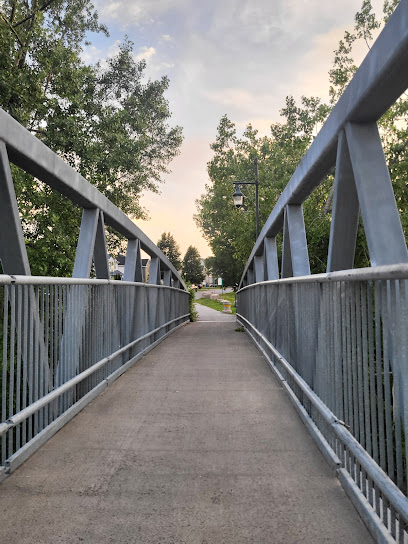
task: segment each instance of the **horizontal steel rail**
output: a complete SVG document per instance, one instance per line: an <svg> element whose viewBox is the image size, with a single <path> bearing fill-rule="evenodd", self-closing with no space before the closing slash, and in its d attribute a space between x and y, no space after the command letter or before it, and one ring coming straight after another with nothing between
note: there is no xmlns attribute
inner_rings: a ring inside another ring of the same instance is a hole
<svg viewBox="0 0 408 544"><path fill-rule="evenodd" d="M337 282L341 281L346 282L350 282L368 280L383 280L408 279L408 265L404 264L399 264L395 265L389 265L356 269L343 270L329 273L317 274L272 280L260 282L243 287L238 292L243 292L249 289L255 285L294 285L299 284L322 283L320 284Z"/></svg>
<svg viewBox="0 0 408 544"><path fill-rule="evenodd" d="M291 206L301 206L306 199L324 180L333 169L336 163L336 150L338 151L339 136L348 125L369 125L376 122L402 94L408 88L408 0L402 0L374 44L303 158L264 225L246 264L239 287L257 280L251 280L250 276L253 269L255 257L263 257L265 250L265 239L274 238L283 229L285 210ZM378 264L393 264L399 260L391 262L389 260ZM366 235L371 226L365 221ZM373 263L375 256L370 254ZM406 255L403 260L407 262Z"/></svg>
<svg viewBox="0 0 408 544"><path fill-rule="evenodd" d="M113 285L119 288L132 286L135 287L140 286L149 289L173 289L181 291L185 293L184 289L177 288L169 286L138 282L130 282L122 280L103 279L91 278L71 278L47 276L32 276L16 275L0 274L0 285L64 285L68 286L77 285L99 286L104 285Z"/></svg>

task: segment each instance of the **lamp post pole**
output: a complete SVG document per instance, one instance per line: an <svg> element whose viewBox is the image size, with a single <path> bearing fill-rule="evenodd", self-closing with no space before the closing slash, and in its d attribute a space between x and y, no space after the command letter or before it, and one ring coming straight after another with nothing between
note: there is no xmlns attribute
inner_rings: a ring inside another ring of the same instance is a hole
<svg viewBox="0 0 408 544"><path fill-rule="evenodd" d="M239 209L243 206L244 196L240 190L239 185L255 185L255 189L256 193L255 197L256 213L256 240L259 235L259 180L258 159L259 158L255 157L254 162L254 166L253 173L255 177L255 181L247 181L248 178L241 180L232 182L235 184L235 191L233 195L234 202L235 206Z"/></svg>

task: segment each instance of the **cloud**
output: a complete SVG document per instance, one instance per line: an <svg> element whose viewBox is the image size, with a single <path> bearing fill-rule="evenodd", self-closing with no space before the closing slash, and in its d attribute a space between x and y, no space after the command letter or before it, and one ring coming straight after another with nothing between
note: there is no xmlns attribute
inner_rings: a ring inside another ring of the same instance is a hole
<svg viewBox="0 0 408 544"><path fill-rule="evenodd" d="M113 2L105 0L97 0L96 5L102 19L108 21L117 20L126 27L136 24L152 23L158 18L163 15L174 10L178 10L190 4L191 0L139 0L135 3L134 0L118 0Z"/></svg>
<svg viewBox="0 0 408 544"><path fill-rule="evenodd" d="M215 140L217 126L222 115L226 113L241 131L250 121L262 134L269 134L270 123L282 121L279 112L284 106L286 96L315 95L327 100L329 84L328 72L332 64L334 51L345 30L353 28L355 12L361 8L362 0L344 0L337 4L323 0L221 0L137 0L95 0L101 21L107 24L115 39L126 32L135 44L135 57L148 59L146 71L148 77L156 79L169 74L170 86L166 93L173 116L169 124L184 126L185 140L181 154L171 165L173 172L168 178L161 195L146 196L144 203L151 212L152 221L146 223L146 234L154 223L158 232L152 235L154 242L167 227L163 222L164 210L174 210L173 220L166 216L166 223L177 231L180 244L195 245L194 238L200 237L191 217L195 210L194 201L203 191L207 179L206 164L210 157L209 143ZM382 0L373 0L376 9L382 4ZM357 53L361 57L365 51L363 46Z"/></svg>
<svg viewBox="0 0 408 544"><path fill-rule="evenodd" d="M138 52L135 56L135 60L138 61L143 60L141 59L149 60L152 56L156 54L156 49L153 47L151 47L144 46L140 48Z"/></svg>

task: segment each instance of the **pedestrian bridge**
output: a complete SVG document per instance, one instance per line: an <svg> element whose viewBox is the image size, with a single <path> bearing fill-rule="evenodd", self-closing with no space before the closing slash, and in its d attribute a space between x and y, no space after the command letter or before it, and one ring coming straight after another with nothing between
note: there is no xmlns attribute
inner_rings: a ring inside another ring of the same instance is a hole
<svg viewBox="0 0 408 544"><path fill-rule="evenodd" d="M189 294L178 272L152 242L125 215L60 158L5 113L0 110L0 256L4 274L0 276L1 383L0 532L3 542L184 542L188 543L253 542L408 542L407 462L408 402L408 253L376 122L408 88L408 0L402 0L306 154L263 227L245 267L237 295L237 322L208 314L196 323L189 323ZM72 278L31 277L10 167L10 161L84 208ZM326 274L311 275L302 204L335 167L334 196ZM109 280L104 225L109 225L128 240L124 281ZM362 218L372 267L353 269L358 218ZM141 249L151 257L148 283L142 283ZM276 238L283 230L283 247L278 259ZM96 278L90 279L93 262Z"/></svg>

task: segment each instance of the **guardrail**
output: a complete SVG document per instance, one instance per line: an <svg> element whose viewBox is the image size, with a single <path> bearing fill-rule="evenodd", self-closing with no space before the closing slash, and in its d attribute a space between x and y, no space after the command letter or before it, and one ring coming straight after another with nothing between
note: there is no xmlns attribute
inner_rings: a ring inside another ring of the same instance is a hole
<svg viewBox="0 0 408 544"><path fill-rule="evenodd" d="M0 480L24 461L27 457L106 387L167 335L189 320L188 291L177 270L151 240L120 210L64 161L0 108L0 257L4 275L0 275L0 396L1 415L0 432ZM48 278L31 276L9 161L62 194L83 209L82 218L72 278ZM128 239L123 282L110 281L105 235L105 223ZM150 256L148 284L144 284L141 249ZM97 280L90 280L92 260Z"/></svg>
<svg viewBox="0 0 408 544"><path fill-rule="evenodd" d="M370 530L378 542L408 543L407 465L408 405L408 253L376 122L408 87L408 0L402 0L302 160L266 222L247 262L237 294L237 318L265 355L284 388ZM333 208L326 274L310 275L310 269L302 204L335 167ZM359 212L363 221L372 268L353 270ZM283 246L279 273L276 235L283 230Z"/></svg>
<svg viewBox="0 0 408 544"><path fill-rule="evenodd" d="M257 283L243 288L238 295L237 318L263 352L319 446L378 542L406 542L408 537L407 463L408 453L405 437L408 424L408 408L406 394L408 383L408 337L406 329L408 318L408 265L355 270Z"/></svg>
<svg viewBox="0 0 408 544"><path fill-rule="evenodd" d="M0 276L0 293L1 369L0 478L16 468L62 426L145 354L172 332L189 320L188 293L180 289L164 286L118 281L14 276Z"/></svg>

